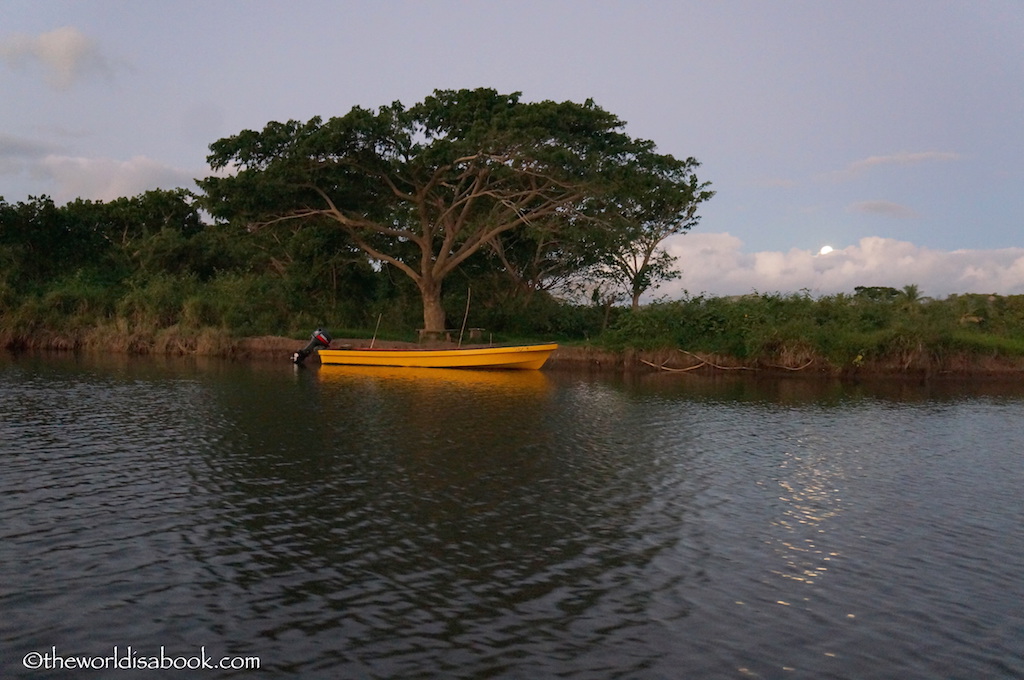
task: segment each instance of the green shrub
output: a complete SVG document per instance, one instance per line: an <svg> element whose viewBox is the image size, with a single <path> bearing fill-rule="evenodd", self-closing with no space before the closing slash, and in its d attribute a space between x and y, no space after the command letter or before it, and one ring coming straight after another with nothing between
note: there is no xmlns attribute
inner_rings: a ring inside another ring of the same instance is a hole
<svg viewBox="0 0 1024 680"><path fill-rule="evenodd" d="M164 273L158 273L140 282L135 282L117 304L117 314L127 319L131 325L156 329L169 327L178 324L181 320L185 301L197 290L197 280L194 275L174 276Z"/></svg>

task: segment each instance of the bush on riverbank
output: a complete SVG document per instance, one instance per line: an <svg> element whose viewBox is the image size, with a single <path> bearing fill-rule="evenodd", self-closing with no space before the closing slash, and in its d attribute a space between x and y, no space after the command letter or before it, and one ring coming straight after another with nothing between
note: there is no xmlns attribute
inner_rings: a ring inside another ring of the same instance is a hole
<svg viewBox="0 0 1024 680"><path fill-rule="evenodd" d="M547 300L533 327L522 313L513 316L514 324L489 328L495 341L529 338L556 339L569 346L563 361L623 365L633 361L685 367L703 362L766 369L806 369L833 374L854 371L991 373L1024 370L1024 296L956 295L939 301L898 295L879 298L859 293L814 298L804 294L760 294L730 298L700 296L648 305L637 311L615 310L610 328L600 331L604 311ZM285 292L271 280L233 275L218 280L155 278L146 287L113 289L84 282L66 282L16 305L7 296L0 317L0 345L11 348L91 349L135 353L199 354L229 356L282 353L289 341L279 336L302 340L314 326L327 325L309 308L294 309ZM349 328L333 327L336 337L370 337L375 328L357 325ZM379 339L413 340L415 334L376 329ZM492 311L491 321L501 321Z"/></svg>
<svg viewBox="0 0 1024 680"><path fill-rule="evenodd" d="M955 295L943 300L920 299L907 290L881 296L869 294L878 289L863 289L857 293L812 298L807 294L761 294L728 298L698 297L649 305L637 312L624 314L600 340L614 350L676 348L705 355L730 357L747 366L796 368L812 363L840 370L869 365L897 370L926 369L972 358L999 359L1024 364L1024 296Z"/></svg>
<svg viewBox="0 0 1024 680"><path fill-rule="evenodd" d="M78 200L60 208L46 197L12 205L0 200L0 348L98 349L125 352L235 355L258 352L257 343L239 343L240 338L281 337L303 340L319 325L341 336L413 341L422 319L419 294L409 280L382 264L373 267L334 227L316 224L297 229L285 223L257 230L227 223L203 224L194 195L178 190L156 191L104 204ZM571 304L544 291L516 285L495 263L481 256L449 281L443 301L450 325L485 328L484 339L497 342L543 339L600 353L604 363L609 355L679 356L679 350L746 367L816 368L833 372L873 367L889 371L918 371L997 364L1024 367L1024 296L955 295L940 301L921 297L916 286L859 288L851 293L812 298L809 294L756 294L731 298L699 296L646 305L635 311L597 300L592 304Z"/></svg>

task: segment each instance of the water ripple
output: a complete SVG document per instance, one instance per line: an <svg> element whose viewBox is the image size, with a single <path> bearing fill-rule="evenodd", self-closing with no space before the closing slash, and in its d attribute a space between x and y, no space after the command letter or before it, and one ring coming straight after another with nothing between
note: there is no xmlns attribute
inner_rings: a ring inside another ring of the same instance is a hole
<svg viewBox="0 0 1024 680"><path fill-rule="evenodd" d="M470 678L513 677L620 678L733 677L857 678L1010 677L1024 674L1024 618L1016 611L1024 590L1024 503L1021 499L1024 400L972 398L903 402L837 394L802 401L730 388L729 396L592 379L566 378L516 384L479 380L389 380L376 376L240 367L54 365L46 362L0 364L0 599L3 660L54 645L71 652L102 653L115 644L261 655L263 677Z"/></svg>

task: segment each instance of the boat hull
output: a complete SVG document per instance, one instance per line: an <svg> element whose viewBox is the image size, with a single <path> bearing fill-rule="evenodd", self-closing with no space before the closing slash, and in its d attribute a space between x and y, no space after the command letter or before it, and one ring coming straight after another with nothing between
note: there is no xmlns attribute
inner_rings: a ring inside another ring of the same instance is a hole
<svg viewBox="0 0 1024 680"><path fill-rule="evenodd" d="M536 370L541 368L553 351L557 348L557 344L498 347L440 349L322 349L318 352L322 364L333 365L388 366L397 367L440 368L510 369Z"/></svg>

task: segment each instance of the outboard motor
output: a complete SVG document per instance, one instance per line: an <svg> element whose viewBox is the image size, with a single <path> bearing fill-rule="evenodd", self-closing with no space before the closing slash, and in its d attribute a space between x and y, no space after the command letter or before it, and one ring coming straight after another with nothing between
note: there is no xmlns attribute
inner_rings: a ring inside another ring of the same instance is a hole
<svg viewBox="0 0 1024 680"><path fill-rule="evenodd" d="M331 338L325 330L318 328L312 333L310 342L307 346L292 355L292 360L294 364L301 364L313 351L323 348L327 348L330 344Z"/></svg>

